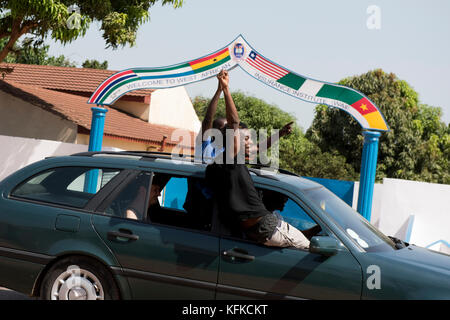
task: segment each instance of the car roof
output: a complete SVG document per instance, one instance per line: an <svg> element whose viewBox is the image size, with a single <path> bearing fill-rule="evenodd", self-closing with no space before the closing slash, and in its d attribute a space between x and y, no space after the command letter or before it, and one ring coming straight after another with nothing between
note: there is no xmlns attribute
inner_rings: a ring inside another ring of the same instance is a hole
<svg viewBox="0 0 450 320"><path fill-rule="evenodd" d="M86 152L73 154L67 157L51 157L46 159L52 160L57 162L70 160L81 161L97 165L101 164L110 166L119 165L122 167L137 168L135 167L165 170L170 170L175 173L185 173L193 175L203 175L207 166L208 165L199 161L194 161L194 157L190 155L177 157L177 155L169 153L137 151L102 151L100 152ZM321 185L315 182L283 169L260 165L250 165L249 170L256 182L265 183L277 186L280 182L304 191L308 189L320 187Z"/></svg>

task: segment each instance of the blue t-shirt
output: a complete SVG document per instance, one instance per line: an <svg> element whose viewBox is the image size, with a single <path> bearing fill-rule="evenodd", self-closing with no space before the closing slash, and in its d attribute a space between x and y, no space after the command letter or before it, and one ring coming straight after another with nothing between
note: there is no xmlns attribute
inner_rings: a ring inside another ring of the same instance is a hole
<svg viewBox="0 0 450 320"><path fill-rule="evenodd" d="M210 164L211 163L213 163L215 157L216 157L225 151L225 148L218 149L216 145L212 141L211 137L208 137L208 139L202 142L201 149L202 154L201 155L202 162Z"/></svg>

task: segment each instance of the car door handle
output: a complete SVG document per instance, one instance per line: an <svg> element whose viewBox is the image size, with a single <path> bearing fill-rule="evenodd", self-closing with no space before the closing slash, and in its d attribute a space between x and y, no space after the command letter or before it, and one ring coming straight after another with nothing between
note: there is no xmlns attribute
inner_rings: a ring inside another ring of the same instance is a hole
<svg viewBox="0 0 450 320"><path fill-rule="evenodd" d="M248 252L242 249L236 248L225 251L223 251L222 254L225 257L229 257L233 260L235 258L252 261L255 260L255 256L249 255L248 256Z"/></svg>
<svg viewBox="0 0 450 320"><path fill-rule="evenodd" d="M113 238L118 240L125 239L127 240L125 241L137 241L139 238L139 236L134 234L129 230L125 229L120 229L117 231L109 231L107 234L109 238Z"/></svg>

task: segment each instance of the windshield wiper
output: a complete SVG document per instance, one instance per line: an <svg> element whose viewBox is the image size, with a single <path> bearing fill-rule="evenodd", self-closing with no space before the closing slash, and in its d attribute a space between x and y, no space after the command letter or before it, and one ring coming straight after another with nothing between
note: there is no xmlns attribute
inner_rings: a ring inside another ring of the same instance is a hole
<svg viewBox="0 0 450 320"><path fill-rule="evenodd" d="M409 243L406 242L394 237L390 236L388 236L394 243L396 248L398 249L402 249L409 246Z"/></svg>

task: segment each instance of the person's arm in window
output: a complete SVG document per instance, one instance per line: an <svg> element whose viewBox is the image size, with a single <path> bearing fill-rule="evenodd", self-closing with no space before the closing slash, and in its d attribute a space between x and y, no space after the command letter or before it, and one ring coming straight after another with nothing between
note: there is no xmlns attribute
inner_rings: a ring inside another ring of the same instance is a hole
<svg viewBox="0 0 450 320"><path fill-rule="evenodd" d="M138 219L137 215L135 211L131 209L127 209L126 212L126 218L129 219L138 220Z"/></svg>
<svg viewBox="0 0 450 320"><path fill-rule="evenodd" d="M305 236L309 240L314 236L318 234L322 229L320 226L320 225L317 224L317 225L311 228L305 230L301 230L301 231Z"/></svg>
<svg viewBox="0 0 450 320"><path fill-rule="evenodd" d="M131 203L127 210L126 211L126 218L131 219L137 220L139 219L137 210L134 208L138 208L142 207L145 202L146 196L146 190L147 190L144 186L140 186L138 190L137 194L135 198Z"/></svg>

